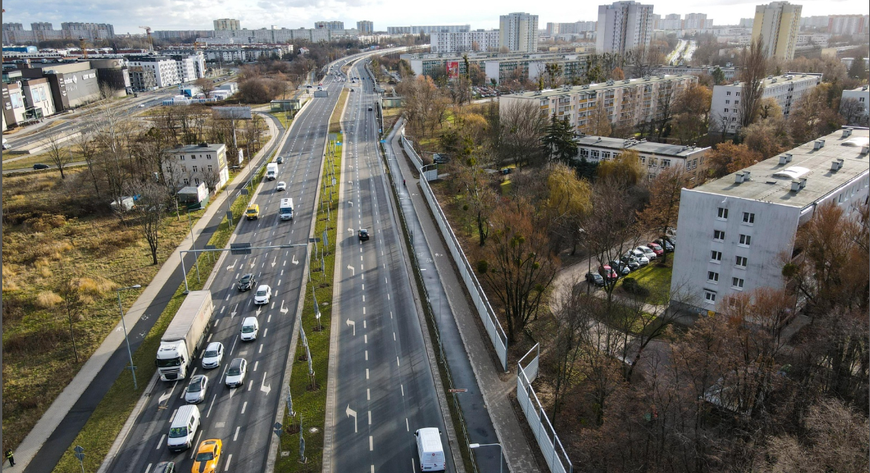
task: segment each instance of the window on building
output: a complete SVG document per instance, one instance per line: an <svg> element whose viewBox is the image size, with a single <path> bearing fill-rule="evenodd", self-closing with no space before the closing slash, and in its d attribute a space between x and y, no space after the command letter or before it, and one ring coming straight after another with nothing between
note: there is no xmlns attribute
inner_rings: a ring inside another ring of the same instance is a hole
<svg viewBox="0 0 870 473"><path fill-rule="evenodd" d="M735 107L737 105L739 105L739 101L737 99L734 103Z"/></svg>
<svg viewBox="0 0 870 473"><path fill-rule="evenodd" d="M726 104L730 104L730 100L726 100L725 103Z"/></svg>
<svg viewBox="0 0 870 473"><path fill-rule="evenodd" d="M212 172L213 171L213 167L212 165L208 165L207 168L208 172Z"/></svg>
<svg viewBox="0 0 870 473"><path fill-rule="evenodd" d="M196 166L192 166L192 172L198 172L198 167Z"/></svg>
<svg viewBox="0 0 870 473"><path fill-rule="evenodd" d="M718 230L714 230L714 240L720 241L724 241L725 236L725 232L723 231Z"/></svg>
<svg viewBox="0 0 870 473"><path fill-rule="evenodd" d="M746 257L740 256L736 256L735 261L735 266L745 268L747 265L748 260Z"/></svg>
<svg viewBox="0 0 870 473"><path fill-rule="evenodd" d="M750 246L751 240L751 236L747 235L741 234L739 238L739 244L741 245Z"/></svg>
<svg viewBox="0 0 870 473"><path fill-rule="evenodd" d="M641 156L640 159L641 163L644 164L645 164L646 158L645 156Z"/></svg>
<svg viewBox="0 0 870 473"><path fill-rule="evenodd" d="M735 277L733 277L732 280L732 287L736 289L742 289L744 286L744 279Z"/></svg>
<svg viewBox="0 0 870 473"><path fill-rule="evenodd" d="M580 157L583 158L588 158L589 156L589 149L585 148L581 148L580 151Z"/></svg>
<svg viewBox="0 0 870 473"><path fill-rule="evenodd" d="M716 300L716 292L707 290L704 291L705 295L705 302L710 304L714 304Z"/></svg>
<svg viewBox="0 0 870 473"><path fill-rule="evenodd" d="M178 156L180 161L184 161L185 159L184 155L180 155Z"/></svg>
<svg viewBox="0 0 870 473"><path fill-rule="evenodd" d="M610 152L603 151L601 154L601 156L602 160L606 160L610 158L611 154Z"/></svg>
<svg viewBox="0 0 870 473"><path fill-rule="evenodd" d="M189 184L189 179L187 178L183 178L183 182L185 186L188 186Z"/></svg>
<svg viewBox="0 0 870 473"><path fill-rule="evenodd" d="M729 109L728 108L724 108L724 113L729 113Z"/></svg>
<svg viewBox="0 0 870 473"><path fill-rule="evenodd" d="M596 160L600 157L600 153L599 150L591 150L591 158L596 159Z"/></svg>
<svg viewBox="0 0 870 473"><path fill-rule="evenodd" d="M195 178L194 181L195 181L195 185L198 186L200 184L200 180L199 178Z"/></svg>
<svg viewBox="0 0 870 473"><path fill-rule="evenodd" d="M206 157L208 159L212 159L212 155L211 154L207 154Z"/></svg>
<svg viewBox="0 0 870 473"><path fill-rule="evenodd" d="M664 168L668 168L670 165L671 161L668 159L663 159L662 162L662 167Z"/></svg>
<svg viewBox="0 0 870 473"><path fill-rule="evenodd" d="M728 96L732 95L731 94L731 91L727 91L726 94Z"/></svg>
<svg viewBox="0 0 870 473"><path fill-rule="evenodd" d="M196 159L196 155L194 154L192 154L191 157L192 160L195 160Z"/></svg>
<svg viewBox="0 0 870 473"><path fill-rule="evenodd" d="M750 224L754 224L754 221L755 213L743 212L743 223Z"/></svg>
<svg viewBox="0 0 870 473"><path fill-rule="evenodd" d="M719 207L717 211L717 218L725 220L727 220L728 216L728 209L720 207Z"/></svg>
<svg viewBox="0 0 870 473"><path fill-rule="evenodd" d="M740 92L739 91L735 93L736 96L740 96Z"/></svg>
<svg viewBox="0 0 870 473"><path fill-rule="evenodd" d="M719 251L712 250L711 253L711 261L716 262L720 262L722 257L722 253Z"/></svg>
<svg viewBox="0 0 870 473"><path fill-rule="evenodd" d="M707 278L708 282L718 282L719 280L719 273L712 271L708 271L708 275Z"/></svg>

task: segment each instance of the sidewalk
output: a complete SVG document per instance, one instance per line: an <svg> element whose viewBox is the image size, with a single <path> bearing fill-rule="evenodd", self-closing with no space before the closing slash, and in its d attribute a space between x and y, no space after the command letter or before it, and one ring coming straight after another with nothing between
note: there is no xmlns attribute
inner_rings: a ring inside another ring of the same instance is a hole
<svg viewBox="0 0 870 473"><path fill-rule="evenodd" d="M478 329L480 322L465 298L465 289L457 274L424 198L419 191L418 182L398 142L398 133L394 132L392 139L388 141L388 162L396 177L404 180L407 188L399 188L400 200L411 227L418 226L424 238L413 238L413 244L422 268L428 258L438 274L425 273L424 280L433 307L437 307L444 325L441 329L445 346L452 347L447 341L451 331L457 330L465 350L445 350L450 366L451 374L457 387L468 388L468 392L457 395L467 424L470 443L500 443L509 470L515 472L543 471L542 467L537 464L530 444L526 441L521 424L513 408L510 395L516 388L516 377L514 373L504 374L490 353L490 342ZM498 448L485 448L473 450L480 471L488 472L498 471ZM443 297L448 304L441 308L438 300ZM494 427L495 438L488 437L489 431ZM393 129L401 129L401 119ZM398 159L391 159L394 154ZM397 163L399 170L394 169Z"/></svg>
<svg viewBox="0 0 870 473"><path fill-rule="evenodd" d="M85 422L93 411L83 413L73 409L104 368L111 358L124 345L124 336L120 321L45 413L15 451L16 461L15 467L8 467L8 462L4 463L3 471L25 471L61 423L70 415L74 415ZM124 320L129 330L132 345L135 328L148 308L161 304L164 308L168 301L159 296L165 285L173 294L178 286L171 287L172 281L180 278L181 250L189 250L191 242L188 236L162 265L150 284L144 287L139 297L125 315ZM201 248L204 243L199 240L201 236L206 242L212 233L202 233L208 227L213 231L216 226L212 224L212 219L222 220L225 210L224 203L228 195L234 194L234 188L245 182L251 171L256 170L258 166L249 165L244 168L220 195L213 200L203 215L194 225L193 232L197 240L197 247ZM266 120L272 136L260 152L253 158L254 162L271 152L277 142L283 138L273 120ZM60 455L70 446L50 444L53 449L61 448ZM143 392L149 380L139 379ZM111 385L117 377L102 381ZM186 262L186 268L191 269L190 263Z"/></svg>

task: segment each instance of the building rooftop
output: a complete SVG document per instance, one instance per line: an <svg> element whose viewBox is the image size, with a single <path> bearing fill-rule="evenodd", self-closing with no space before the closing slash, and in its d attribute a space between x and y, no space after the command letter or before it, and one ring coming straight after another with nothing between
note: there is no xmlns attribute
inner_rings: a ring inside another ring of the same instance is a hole
<svg viewBox="0 0 870 473"><path fill-rule="evenodd" d="M777 76L769 76L764 79L764 87L768 87L778 83L782 83L784 81L790 81L809 78L814 78L821 81L822 73L814 73L793 72ZM744 85L739 80L729 84L724 84L723 87L734 86L741 87Z"/></svg>
<svg viewBox="0 0 870 473"><path fill-rule="evenodd" d="M692 190L702 192L795 207L805 208L829 194L835 192L846 184L870 172L870 158L867 151L870 135L868 128L852 129L850 136L846 136L848 127L833 133L718 179L706 183ZM843 161L839 170L833 170L838 159ZM819 149L817 144L823 141L823 146ZM748 171L749 181L744 177ZM793 187L801 187L793 192ZM744 182L738 182L742 176Z"/></svg>
<svg viewBox="0 0 870 473"><path fill-rule="evenodd" d="M542 91L531 91L511 95L506 97L533 98L545 98L554 96L571 95L581 94L603 89L612 89L624 87L635 87L644 84L670 81L675 79L686 78L691 78L696 79L696 77L691 75L661 75L642 78L619 80L612 80L602 83L596 83L579 86L564 86L557 89L546 89Z"/></svg>
<svg viewBox="0 0 870 473"><path fill-rule="evenodd" d="M575 142L580 146L592 146L617 150L630 149L643 154L653 154L661 156L671 156L684 158L698 152L708 150L709 146L705 148L647 141L643 140L639 140L594 136L587 135L575 138Z"/></svg>
<svg viewBox="0 0 870 473"><path fill-rule="evenodd" d="M205 150L217 151L226 146L226 145L222 143L212 144L202 143L204 144L198 144L178 146L167 151L171 153L192 153Z"/></svg>

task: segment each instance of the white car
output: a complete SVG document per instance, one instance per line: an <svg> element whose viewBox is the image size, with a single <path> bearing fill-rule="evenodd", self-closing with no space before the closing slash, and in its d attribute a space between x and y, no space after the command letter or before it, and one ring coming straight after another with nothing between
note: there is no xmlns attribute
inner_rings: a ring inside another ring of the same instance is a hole
<svg viewBox="0 0 870 473"><path fill-rule="evenodd" d="M272 292L270 286L264 284L259 286L255 294L254 301L254 305L262 305L270 303Z"/></svg>
<svg viewBox="0 0 870 473"><path fill-rule="evenodd" d="M212 369L220 366L224 352L223 344L219 342L210 342L206 348L203 355L202 364L202 369Z"/></svg>
<svg viewBox="0 0 870 473"><path fill-rule="evenodd" d="M246 317L243 322L240 332L240 337L242 341L252 341L256 340L258 334L259 326L258 321L256 317Z"/></svg>
<svg viewBox="0 0 870 473"><path fill-rule="evenodd" d="M197 375L192 377L185 392L184 398L187 403L196 404L200 403L204 401L208 385L208 377L204 375Z"/></svg>
<svg viewBox="0 0 870 473"><path fill-rule="evenodd" d="M286 189L286 182L282 181L280 181L277 183L276 190L279 191L285 191Z"/></svg>
<svg viewBox="0 0 870 473"><path fill-rule="evenodd" d="M641 266L645 266L649 264L650 263L650 259L646 257L644 252L636 249L632 250L631 249L631 254L635 257L637 261Z"/></svg>
<svg viewBox="0 0 870 473"><path fill-rule="evenodd" d="M247 364L245 359L241 358L236 358L231 361L226 374L225 383L230 388L241 386L244 382Z"/></svg>
<svg viewBox="0 0 870 473"><path fill-rule="evenodd" d="M641 252L651 261L655 259L656 259L656 255L654 251L650 248L645 246L639 246L634 249Z"/></svg>

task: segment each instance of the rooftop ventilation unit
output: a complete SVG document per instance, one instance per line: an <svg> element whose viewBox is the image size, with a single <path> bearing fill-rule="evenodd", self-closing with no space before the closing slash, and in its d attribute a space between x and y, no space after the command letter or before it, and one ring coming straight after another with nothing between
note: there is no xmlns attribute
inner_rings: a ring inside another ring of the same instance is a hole
<svg viewBox="0 0 870 473"><path fill-rule="evenodd" d="M751 172L749 171L743 171L744 175L744 181L750 181L751 177Z"/></svg>
<svg viewBox="0 0 870 473"><path fill-rule="evenodd" d="M744 182L744 176L743 172L737 172L735 175L735 183L740 183Z"/></svg>
<svg viewBox="0 0 870 473"><path fill-rule="evenodd" d="M824 147L825 143L825 140L823 139L819 139L814 142L814 150L818 150Z"/></svg>
<svg viewBox="0 0 870 473"><path fill-rule="evenodd" d="M844 163L844 159L840 158L833 161L832 160L831 167L831 172L835 172L841 169Z"/></svg>
<svg viewBox="0 0 870 473"><path fill-rule="evenodd" d="M791 183L791 189L790 187L791 192L798 192L801 188L801 182L797 180L793 180Z"/></svg>
<svg viewBox="0 0 870 473"><path fill-rule="evenodd" d="M807 179L808 178L802 177L799 182L800 182L800 188L803 189L806 187Z"/></svg>
<svg viewBox="0 0 870 473"><path fill-rule="evenodd" d="M866 145L862 147L860 155L864 155L868 154L869 151L870 153L870 146Z"/></svg>
<svg viewBox="0 0 870 473"><path fill-rule="evenodd" d="M846 138L852 135L852 128L845 128L843 129L842 138Z"/></svg>

